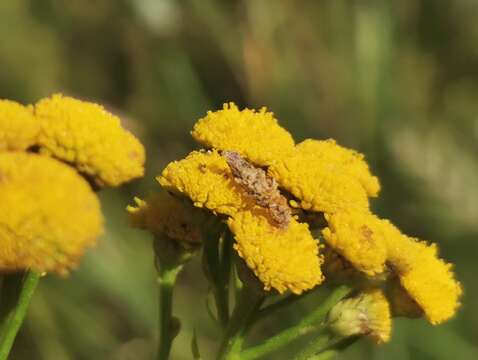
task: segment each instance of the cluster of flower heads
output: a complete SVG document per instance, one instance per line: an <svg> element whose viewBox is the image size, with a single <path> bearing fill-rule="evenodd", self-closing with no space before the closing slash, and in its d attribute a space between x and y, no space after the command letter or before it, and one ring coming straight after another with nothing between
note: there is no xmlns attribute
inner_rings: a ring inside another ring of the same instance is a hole
<svg viewBox="0 0 478 360"><path fill-rule="evenodd" d="M196 207L206 209L223 220L235 237L234 249L264 285L265 290L289 291L299 294L329 280L345 281L357 275L378 285L372 292L372 299L381 299L380 316L385 319L373 337L378 341L387 341L390 333L390 308L396 315L424 315L431 324L438 324L450 318L456 311L462 291L451 270L451 265L438 258L437 247L404 235L391 223L374 215L370 210L369 198L378 196L380 189L379 179L372 174L362 154L338 145L334 140L319 140L309 139L297 144L292 137L265 108L256 111L248 109L240 110L230 102L221 110L209 113L195 124L191 136L207 149L192 152L184 159L169 163L157 179L162 187L175 196L170 199L189 198ZM130 208L137 217L141 209ZM144 222L144 212L141 227L152 227ZM325 239L325 244L319 244L317 237ZM140 201L140 208L146 206Z"/></svg>
<svg viewBox="0 0 478 360"><path fill-rule="evenodd" d="M53 272L64 274L76 266L84 251L95 244L96 238L102 233L103 219L98 198L90 184L98 189L104 186L117 186L136 177L142 176L145 157L143 146L133 135L121 127L120 120L99 105L56 94L41 100L37 104L25 106L10 100L0 100L0 196L2 203L0 210L0 271L12 271L31 269L41 272Z"/></svg>

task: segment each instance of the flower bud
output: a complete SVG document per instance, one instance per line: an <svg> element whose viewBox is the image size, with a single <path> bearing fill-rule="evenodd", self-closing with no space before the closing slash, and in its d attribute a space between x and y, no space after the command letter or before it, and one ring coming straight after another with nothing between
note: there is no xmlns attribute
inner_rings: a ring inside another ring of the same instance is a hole
<svg viewBox="0 0 478 360"><path fill-rule="evenodd" d="M390 339L391 329L391 322L389 304L381 290L375 289L362 292L357 296L343 300L336 304L329 313L328 318L329 328L336 334L342 337L348 337L358 335L365 335L369 337L376 343L382 343L386 342Z"/></svg>

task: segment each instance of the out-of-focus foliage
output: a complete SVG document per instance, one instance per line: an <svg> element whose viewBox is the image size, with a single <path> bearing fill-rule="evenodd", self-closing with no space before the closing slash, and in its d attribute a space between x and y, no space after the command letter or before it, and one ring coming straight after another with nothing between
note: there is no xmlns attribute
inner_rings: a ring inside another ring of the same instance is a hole
<svg viewBox="0 0 478 360"><path fill-rule="evenodd" d="M16 344L12 359L148 359L154 348L157 290L149 235L128 228L125 208L134 194L145 194L156 185L153 179L168 161L186 155L194 146L188 132L196 120L228 100L251 107L266 105L299 141L307 137L322 138L333 137L342 144L365 153L383 185L382 197L373 204L377 213L393 220L404 232L437 242L448 260L456 264L456 270L465 287L464 305L456 318L444 326L432 327L419 320L396 322L391 343L377 348L362 341L343 354L340 359L475 359L478 355L478 312L474 312L478 299L476 280L478 245L478 92L478 2L471 0L329 1L109 0L98 1L80 0L17 0L0 2L0 96L28 103L57 91L102 103L123 114L123 122L146 143L148 152L146 179L122 188L101 193L108 230L96 250L90 252L80 269L67 281L51 277L43 280L31 308L27 323ZM194 327L197 331L202 355L208 359L220 333L207 315L205 294L207 290L196 263L192 263L180 279L175 314L182 318L183 330L173 348L173 359L190 359L190 345ZM311 307L318 298L309 298L277 319L266 322L255 332L258 340L264 332L273 332ZM286 351L273 358L288 359Z"/></svg>

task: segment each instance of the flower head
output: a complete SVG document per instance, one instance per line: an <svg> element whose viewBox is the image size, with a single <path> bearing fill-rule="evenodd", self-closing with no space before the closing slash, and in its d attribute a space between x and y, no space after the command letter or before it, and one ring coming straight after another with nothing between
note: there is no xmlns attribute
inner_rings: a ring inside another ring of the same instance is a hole
<svg viewBox="0 0 478 360"><path fill-rule="evenodd" d="M0 196L2 203L0 210L0 271L12 271L31 268L40 272L55 272L63 275L76 266L86 249L94 245L97 237L102 233L103 220L98 199L86 181L72 168L56 160L34 154L12 152L0 153Z"/></svg>
<svg viewBox="0 0 478 360"><path fill-rule="evenodd" d="M389 304L381 290L377 289L372 289L363 292L356 296L341 301L333 307L328 316L328 320L331 330L340 336L347 337L357 335L365 335L372 339L375 343L384 343L389 341L391 333L391 320Z"/></svg>
<svg viewBox="0 0 478 360"><path fill-rule="evenodd" d="M130 214L130 218L133 226L139 228L150 230L154 235L159 236L164 235L171 239L184 243L202 243L204 228L208 219L208 214L182 199L177 198L164 191L150 196L146 201L135 197L136 206L128 206L127 210Z"/></svg>
<svg viewBox="0 0 478 360"><path fill-rule="evenodd" d="M121 126L120 119L106 111L102 106L57 94L40 101L35 105L35 115L39 122L41 128L38 140L41 154L47 154L73 165L80 171L93 179L97 185L116 186L143 175L145 155L143 146L133 135Z"/></svg>
<svg viewBox="0 0 478 360"><path fill-rule="evenodd" d="M235 248L239 255L254 272L264 285L265 290L275 289L281 293L287 290L299 294L320 284L323 280L320 268L322 260L318 255L318 242L314 239L309 231L307 224L300 223L293 219L286 229L277 228L271 224L267 216L259 210L238 212L228 220L228 225L236 240Z"/></svg>
<svg viewBox="0 0 478 360"><path fill-rule="evenodd" d="M0 100L0 151L10 150L19 151L25 150L35 143L40 128L38 122L33 115L32 108L30 107L26 107L13 101L7 100Z"/></svg>
<svg viewBox="0 0 478 360"><path fill-rule="evenodd" d="M341 147L331 141L306 140L296 146L294 150L269 167L269 174L276 179L279 185L294 195L300 201L299 206L306 210L330 213L335 213L340 211L353 210L367 211L369 207L368 195L376 195L379 190L378 180L369 173L368 168L361 155L350 150Z"/></svg>
<svg viewBox="0 0 478 360"><path fill-rule="evenodd" d="M335 140L331 139L323 140L307 139L296 146L296 148L304 153L313 153L324 162L330 163L332 167L336 167L337 172L339 170L360 182L360 183L370 197L377 197L380 190L380 184L378 178L372 174L366 161L364 155L354 150L338 145Z"/></svg>
<svg viewBox="0 0 478 360"><path fill-rule="evenodd" d="M179 161L175 161L169 164L158 178L159 183L166 189L170 191L182 194L190 198L196 207L204 207L212 211L217 214L231 215L250 204L240 187L234 180L231 170L226 161L217 151L206 152L194 151L184 159Z"/></svg>
<svg viewBox="0 0 478 360"><path fill-rule="evenodd" d="M357 269L371 276L381 273L385 270L385 263L387 259L387 248L384 236L383 226L388 226L386 222L367 212L353 211L349 212L341 212L325 216L329 226L322 230L324 238L329 246L342 255Z"/></svg>
<svg viewBox="0 0 478 360"><path fill-rule="evenodd" d="M378 196L380 185L377 177L372 174L362 154L338 145L334 140L306 140L296 145L290 134L278 124L276 119L264 109L257 111L247 109L239 110L233 103L224 105L222 110L210 112L196 123L192 132L193 137L209 149L191 152L185 159L171 162L157 178L161 186L171 193L189 198L194 206L207 209L227 224L235 239L235 250L261 282L266 290L289 291L299 294L324 281L321 268L323 256L319 254L319 245L310 232L321 233L326 242L326 264L324 272L334 280L384 286L384 282L400 281L403 296L392 304L409 303L418 305L430 322L438 323L451 317L458 307L461 288L448 265L438 258L434 247L428 247L405 236L391 223L372 214L369 205L369 198ZM365 296L379 304L384 322L377 325L376 338L378 342L389 340L389 315L388 304L381 293L373 292ZM138 202L139 208L134 210L134 217L148 208L146 203ZM141 215L140 226L147 226L148 218Z"/></svg>
<svg viewBox="0 0 478 360"><path fill-rule="evenodd" d="M452 265L444 261L438 257L438 250L435 244L430 245L405 236L395 238L389 245L389 260L391 264L395 269L397 273L401 284L411 298L419 305L428 321L433 324L439 324L449 319L455 314L457 309L460 305L460 300L462 293L462 288L459 282L456 280L452 271Z"/></svg>
<svg viewBox="0 0 478 360"><path fill-rule="evenodd" d="M222 110L207 113L207 115L196 123L192 132L192 135L195 140L209 148L214 148L218 150L231 150L239 153L253 163L259 165L268 165L281 158L290 151L292 151L294 146L294 141L291 135L283 128L279 125L272 113L263 108L258 111L247 109L239 110L235 103L224 104Z"/></svg>

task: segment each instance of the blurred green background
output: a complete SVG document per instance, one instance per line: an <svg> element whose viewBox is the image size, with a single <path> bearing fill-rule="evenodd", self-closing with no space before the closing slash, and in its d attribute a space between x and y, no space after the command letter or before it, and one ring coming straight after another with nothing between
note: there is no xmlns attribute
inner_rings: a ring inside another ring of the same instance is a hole
<svg viewBox="0 0 478 360"><path fill-rule="evenodd" d="M147 359L154 343L157 308L157 296L149 235L128 228L125 208L134 195L144 195L158 186L153 179L167 162L185 155L195 146L188 134L194 122L208 110L220 108L225 101L234 101L241 106L270 108L299 141L308 137L337 139L340 144L363 151L384 185L382 195L374 204L375 211L395 222L404 232L439 243L444 257L456 264L456 271L465 288L464 304L456 318L443 326L431 327L422 320L395 320L392 343L377 348L363 341L346 351L339 359L478 359L478 286L476 281L478 242L478 0L327 1L106 0L4 0L0 4L0 97L29 103L56 91L101 103L122 116L125 124L147 144L147 173L144 179L115 190L107 190L101 194L108 230L96 249L89 252L78 271L66 280L50 277L43 279L11 358L55 360L80 359ZM175 313L183 320L183 331L174 345L173 360L190 359L190 341L194 327L200 335L199 343L205 359L210 359L220 335L205 311L207 285L199 273L199 262L193 262L181 277ZM313 304L313 299L263 324L256 332L261 337L291 322ZM289 359L285 351L270 358Z"/></svg>

